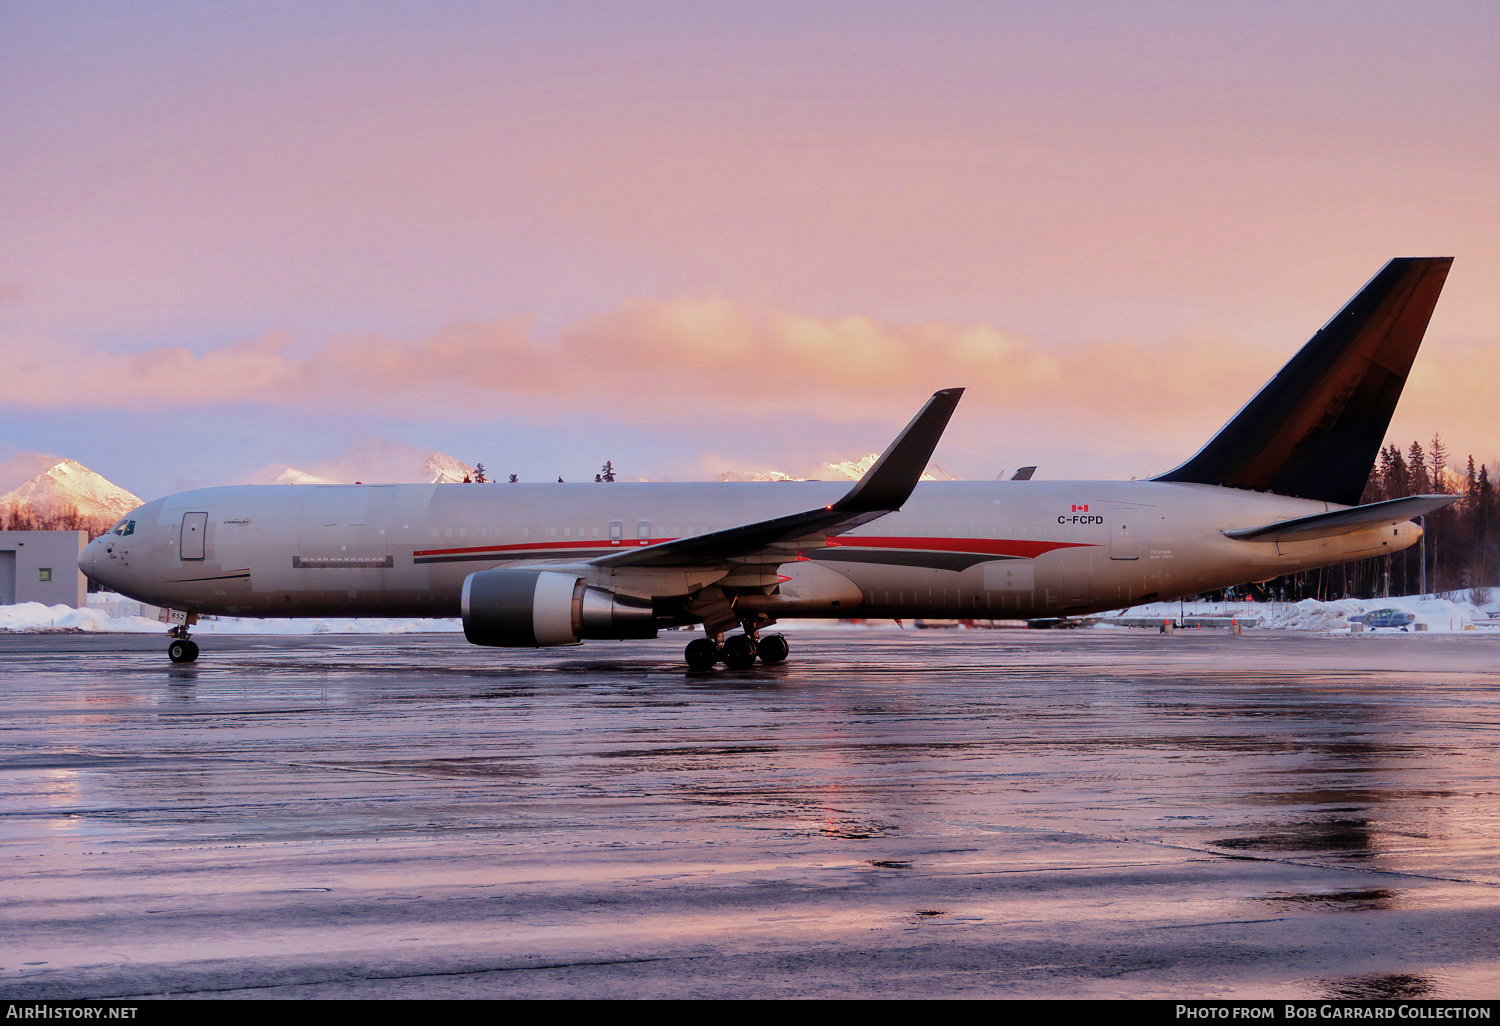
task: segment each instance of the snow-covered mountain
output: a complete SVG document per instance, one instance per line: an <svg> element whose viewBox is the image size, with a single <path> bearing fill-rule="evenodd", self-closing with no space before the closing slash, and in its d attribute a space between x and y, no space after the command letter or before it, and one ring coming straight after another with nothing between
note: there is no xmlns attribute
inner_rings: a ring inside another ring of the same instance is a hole
<svg viewBox="0 0 1500 1026"><path fill-rule="evenodd" d="M879 453L871 453L857 460L822 464L819 469L820 479L835 480L842 479L859 480L879 458ZM952 481L959 480L956 476L933 464L929 464L919 478L924 481Z"/></svg>
<svg viewBox="0 0 1500 1026"><path fill-rule="evenodd" d="M30 509L39 515L56 515L70 505L85 517L114 519L141 505L143 500L74 460L61 459L51 466L0 497L0 505L13 504Z"/></svg>
<svg viewBox="0 0 1500 1026"><path fill-rule="evenodd" d="M472 479L477 469L445 453L433 452L426 457L421 469L421 480L430 483L459 483L464 481L465 477Z"/></svg>
<svg viewBox="0 0 1500 1026"><path fill-rule="evenodd" d="M879 454L870 454L856 460L822 464L810 478L798 478L776 470L756 471L727 471L716 476L716 481L758 481L837 480L859 480L879 458ZM959 480L956 476L930 463L919 479L925 481L948 481Z"/></svg>
<svg viewBox="0 0 1500 1026"><path fill-rule="evenodd" d="M288 465L271 465L253 474L243 482L247 484L268 485L335 484L340 482L306 472Z"/></svg>
<svg viewBox="0 0 1500 1026"><path fill-rule="evenodd" d="M251 475L245 484L292 484L459 483L476 473L475 468L445 453L432 452L412 459L403 452L382 458L385 454L362 453L358 460L319 469L319 474L283 464L272 464Z"/></svg>
<svg viewBox="0 0 1500 1026"><path fill-rule="evenodd" d="M726 471L717 475L715 480L721 482L756 482L779 481L792 481L803 480L778 471Z"/></svg>

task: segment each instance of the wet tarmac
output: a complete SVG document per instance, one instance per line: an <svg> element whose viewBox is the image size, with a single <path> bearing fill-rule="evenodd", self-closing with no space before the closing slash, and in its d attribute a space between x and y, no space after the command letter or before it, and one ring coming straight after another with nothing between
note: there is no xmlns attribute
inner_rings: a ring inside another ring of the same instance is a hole
<svg viewBox="0 0 1500 1026"><path fill-rule="evenodd" d="M684 635L544 652L480 650L450 636L205 637L203 659L188 668L168 664L161 638L117 635L0 635L0 998L198 997L653 997L1494 998L1500 995L1500 638L1408 635L1317 637L1284 633L841 630L794 632L792 659L779 668L687 674L679 662Z"/></svg>

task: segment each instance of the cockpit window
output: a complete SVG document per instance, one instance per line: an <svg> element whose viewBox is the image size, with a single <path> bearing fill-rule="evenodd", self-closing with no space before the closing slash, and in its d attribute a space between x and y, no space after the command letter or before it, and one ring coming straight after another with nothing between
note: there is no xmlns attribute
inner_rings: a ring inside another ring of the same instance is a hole
<svg viewBox="0 0 1500 1026"><path fill-rule="evenodd" d="M135 529L135 520L124 520L117 525L113 532L115 534L122 537L132 535Z"/></svg>

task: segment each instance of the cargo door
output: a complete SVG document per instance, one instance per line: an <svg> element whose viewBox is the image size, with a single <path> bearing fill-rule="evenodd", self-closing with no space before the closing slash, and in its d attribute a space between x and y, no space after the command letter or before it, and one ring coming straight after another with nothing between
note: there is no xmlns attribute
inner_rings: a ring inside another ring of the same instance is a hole
<svg viewBox="0 0 1500 1026"><path fill-rule="evenodd" d="M206 535L208 512L190 512L184 514L181 527L180 546L180 559L185 560L204 560L206 556Z"/></svg>

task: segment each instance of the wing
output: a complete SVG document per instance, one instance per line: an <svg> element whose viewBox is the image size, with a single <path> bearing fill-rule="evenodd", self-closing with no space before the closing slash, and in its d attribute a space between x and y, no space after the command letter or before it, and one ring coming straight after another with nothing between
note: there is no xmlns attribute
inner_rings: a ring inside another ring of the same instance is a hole
<svg viewBox="0 0 1500 1026"><path fill-rule="evenodd" d="M736 563L785 561L802 551L824 547L828 537L844 533L899 509L910 497L964 390L957 387L936 392L847 495L828 506L741 526L614 553L587 562L588 566L617 570L629 568L694 568L725 567Z"/></svg>

